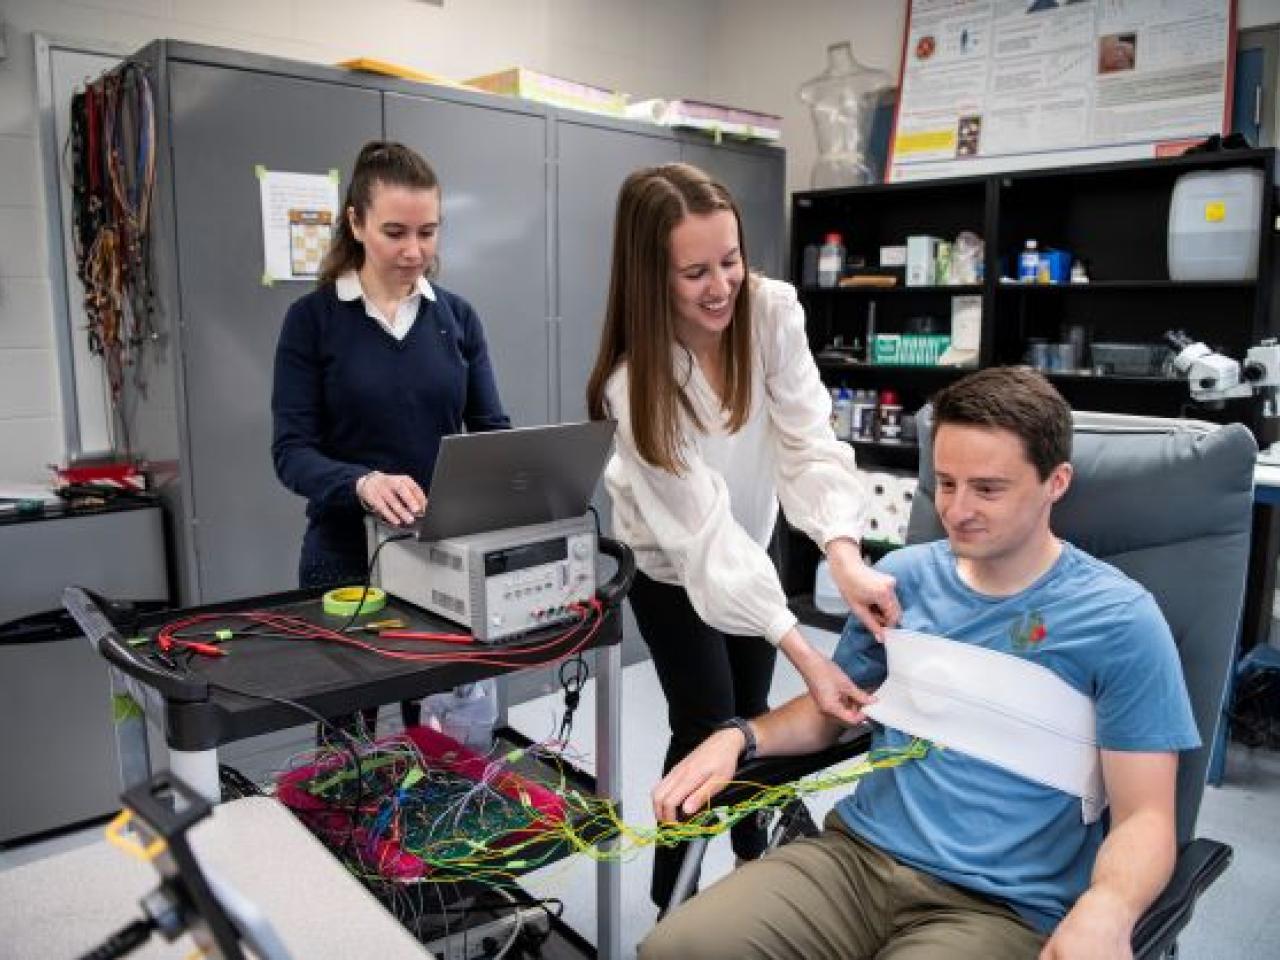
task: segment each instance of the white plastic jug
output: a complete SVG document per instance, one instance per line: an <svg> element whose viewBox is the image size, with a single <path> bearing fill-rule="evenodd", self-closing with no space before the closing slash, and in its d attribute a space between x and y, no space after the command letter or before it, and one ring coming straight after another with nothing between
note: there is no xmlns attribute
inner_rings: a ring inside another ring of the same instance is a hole
<svg viewBox="0 0 1280 960"><path fill-rule="evenodd" d="M450 692L432 695L423 700L424 722L479 753L485 753L493 747L493 732L498 713L497 687L494 679L490 678L475 683L460 685Z"/></svg>

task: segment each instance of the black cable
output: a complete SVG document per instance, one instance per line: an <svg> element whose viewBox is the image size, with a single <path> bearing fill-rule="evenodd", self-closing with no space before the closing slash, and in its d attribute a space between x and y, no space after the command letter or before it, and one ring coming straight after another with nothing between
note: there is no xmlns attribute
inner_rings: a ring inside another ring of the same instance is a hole
<svg viewBox="0 0 1280 960"><path fill-rule="evenodd" d="M342 741L342 746L347 752L354 771L356 788L349 814L349 829L342 845L343 850L350 856L353 862L359 863L358 852L355 848L354 839L360 811L364 800L363 770L361 762L358 743L343 727L304 704L289 699L266 694L247 691L218 682L207 680L209 688L239 696L267 701L288 707L305 715L321 726L337 733Z"/></svg>
<svg viewBox="0 0 1280 960"><path fill-rule="evenodd" d="M1280 673L1273 669L1263 669L1251 673L1238 683L1228 715L1230 722L1231 737L1249 748L1280 746L1280 698L1277 694L1280 689Z"/></svg>
<svg viewBox="0 0 1280 960"><path fill-rule="evenodd" d="M560 663L558 674L560 683L565 694L565 712L556 739L562 744L567 744L571 738L575 711L579 707L581 691L590 674L589 668L581 653Z"/></svg>
<svg viewBox="0 0 1280 960"><path fill-rule="evenodd" d="M133 921L106 939L99 946L82 956L79 960L115 960L128 954L145 944L157 927L156 922L149 918Z"/></svg>
<svg viewBox="0 0 1280 960"><path fill-rule="evenodd" d="M556 739L562 743L568 743L572 733L574 714L579 705L581 691L589 675L589 669L583 656L579 654L561 663L558 673L559 681L565 694L565 712ZM589 505L588 510L593 517L597 538L602 536L600 513L594 505ZM572 673L566 674L567 668L572 668Z"/></svg>
<svg viewBox="0 0 1280 960"><path fill-rule="evenodd" d="M371 588L372 577L378 555L385 545L389 543L411 539L415 536L412 532L403 532L389 536L380 542L371 555L365 572L360 599L356 604L350 617L337 632L344 633L349 629L360 615L365 601Z"/></svg>
<svg viewBox="0 0 1280 960"><path fill-rule="evenodd" d="M219 764L218 770L221 792L224 798L238 799L247 797L264 796L264 791L255 783L237 769L227 764Z"/></svg>

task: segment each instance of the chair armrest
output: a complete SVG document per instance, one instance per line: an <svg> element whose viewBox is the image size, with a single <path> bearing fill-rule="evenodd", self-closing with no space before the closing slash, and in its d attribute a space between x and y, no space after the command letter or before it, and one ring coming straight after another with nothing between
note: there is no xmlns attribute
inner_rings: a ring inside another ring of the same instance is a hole
<svg viewBox="0 0 1280 960"><path fill-rule="evenodd" d="M870 749L873 729L870 722L848 729L834 744L820 751L802 755L758 758L740 766L735 774L735 782L715 797L714 805L731 805L745 799L754 792L750 784L760 784L772 786L791 782L865 753Z"/></svg>
<svg viewBox="0 0 1280 960"><path fill-rule="evenodd" d="M1190 920L1196 899L1222 874L1231 862L1233 851L1228 845L1207 838L1197 838L1180 849L1171 879L1161 894L1135 925L1131 942L1135 960L1154 960L1173 944L1177 936Z"/></svg>

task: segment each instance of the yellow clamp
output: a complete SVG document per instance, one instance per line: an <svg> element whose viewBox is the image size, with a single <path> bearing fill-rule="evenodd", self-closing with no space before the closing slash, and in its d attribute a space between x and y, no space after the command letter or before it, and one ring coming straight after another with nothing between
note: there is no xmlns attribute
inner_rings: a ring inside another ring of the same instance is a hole
<svg viewBox="0 0 1280 960"><path fill-rule="evenodd" d="M157 836L145 847L132 837L125 834L125 830L133 819L134 811L125 807L108 825L105 832L106 839L112 844L127 853L144 861L151 861L166 849L166 843L163 838Z"/></svg>
<svg viewBox="0 0 1280 960"><path fill-rule="evenodd" d="M377 587L366 588L357 586L339 588L326 592L323 597L323 609L326 615L341 617L350 617L358 613L362 615L377 612L385 607L387 600L385 592Z"/></svg>

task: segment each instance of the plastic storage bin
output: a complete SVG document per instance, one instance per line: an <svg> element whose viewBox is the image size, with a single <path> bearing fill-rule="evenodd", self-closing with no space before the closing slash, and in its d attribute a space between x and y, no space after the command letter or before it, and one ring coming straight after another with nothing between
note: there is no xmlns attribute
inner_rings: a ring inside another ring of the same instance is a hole
<svg viewBox="0 0 1280 960"><path fill-rule="evenodd" d="M1243 281L1255 279L1257 273L1264 175L1260 169L1235 168L1221 171L1200 171L1182 175L1175 183L1171 198L1168 239L1168 258L1170 278L1176 281Z"/></svg>

